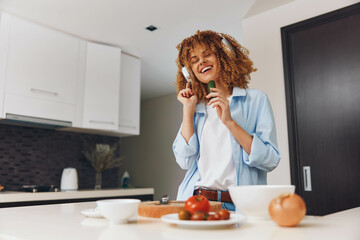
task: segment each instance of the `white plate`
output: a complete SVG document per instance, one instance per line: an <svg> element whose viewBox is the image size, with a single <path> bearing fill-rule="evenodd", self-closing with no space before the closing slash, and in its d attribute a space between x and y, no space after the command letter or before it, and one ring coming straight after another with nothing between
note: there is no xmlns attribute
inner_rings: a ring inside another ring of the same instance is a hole
<svg viewBox="0 0 360 240"><path fill-rule="evenodd" d="M226 220L203 221L202 221L180 220L177 213L164 215L160 219L166 223L175 224L180 227L187 228L197 228L206 229L221 228L226 227L237 224L239 226L245 222L246 220L246 216L242 214L238 214L232 213L231 212L230 219Z"/></svg>
<svg viewBox="0 0 360 240"><path fill-rule="evenodd" d="M88 217L99 218L103 217L102 215L97 208L93 208L95 209L86 209L81 211L82 214Z"/></svg>

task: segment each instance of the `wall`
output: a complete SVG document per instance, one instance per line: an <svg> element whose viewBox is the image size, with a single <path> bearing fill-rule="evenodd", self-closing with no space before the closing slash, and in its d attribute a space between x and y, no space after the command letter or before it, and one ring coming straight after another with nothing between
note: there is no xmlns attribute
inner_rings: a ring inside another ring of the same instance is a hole
<svg viewBox="0 0 360 240"><path fill-rule="evenodd" d="M252 79L250 87L260 89L266 92L270 99L274 111L277 129L278 143L282 156L280 164L272 173L268 175L268 184L290 184L290 171L288 141L285 94L281 42L281 35L280 28L307 19L338 9L359 2L355 0L339 0L335 1L321 0L298 0L243 20L242 24L244 39L244 46L248 48L250 52L250 56L259 70L252 75Z"/></svg>
<svg viewBox="0 0 360 240"><path fill-rule="evenodd" d="M130 183L138 187L155 187L154 199L159 200L164 193L169 194L171 200L176 199L177 194L177 190L186 172L180 168L175 161L172 149L172 145L181 123L182 119L182 105L176 100L176 94L169 95L144 101L141 104L141 111L140 136L121 138L121 152L128 160L122 170L128 170L131 179Z"/></svg>
<svg viewBox="0 0 360 240"><path fill-rule="evenodd" d="M34 184L41 185L51 185L60 186L60 181L63 168L68 167L73 167L77 169L79 181L79 189L93 189L95 184L95 172L90 164L81 152L86 149L87 144L104 143L114 145L120 138L95 135L63 132L47 129L17 126L1 124L0 127L0 184L6 187L6 190L18 190L20 185L30 185ZM103 172L103 180L102 184L103 188L113 188L119 186L119 169L110 169Z"/></svg>

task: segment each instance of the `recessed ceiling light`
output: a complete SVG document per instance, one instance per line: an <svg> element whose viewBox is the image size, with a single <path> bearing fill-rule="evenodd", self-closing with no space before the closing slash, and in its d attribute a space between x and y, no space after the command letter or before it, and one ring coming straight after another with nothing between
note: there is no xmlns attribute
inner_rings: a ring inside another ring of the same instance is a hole
<svg viewBox="0 0 360 240"><path fill-rule="evenodd" d="M154 31L158 28L152 25L149 26L145 28L150 31Z"/></svg>

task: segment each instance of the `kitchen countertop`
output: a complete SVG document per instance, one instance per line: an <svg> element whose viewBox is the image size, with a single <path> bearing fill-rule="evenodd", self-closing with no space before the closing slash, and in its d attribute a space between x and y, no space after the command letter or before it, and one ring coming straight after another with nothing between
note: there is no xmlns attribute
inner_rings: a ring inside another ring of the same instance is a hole
<svg viewBox="0 0 360 240"><path fill-rule="evenodd" d="M360 207L321 217L313 216L306 216L298 226L293 228L286 228L280 227L270 220L248 220L242 226L216 230L214 229L208 230L186 229L165 223L158 219L139 217L137 222L132 222L128 224L118 225L110 225L106 219L102 218L87 218L81 214L81 210L97 207L95 202L88 202L84 203L74 203L26 207L6 208L0 209L0 239L23 240L48 240L67 239L65 240L80 239L93 240L91 239L104 240L120 239L133 240L152 239L156 240L167 239L173 240L196 239L216 240L223 239L250 240L265 239L288 240L317 239L339 239L356 240L360 239Z"/></svg>
<svg viewBox="0 0 360 240"><path fill-rule="evenodd" d="M15 202L45 201L55 200L74 199L81 199L90 198L105 197L122 196L141 195L154 194L154 188L130 188L128 189L114 189L92 190L65 191L53 192L38 192L34 193L30 192L24 192L8 191L0 192L0 203Z"/></svg>

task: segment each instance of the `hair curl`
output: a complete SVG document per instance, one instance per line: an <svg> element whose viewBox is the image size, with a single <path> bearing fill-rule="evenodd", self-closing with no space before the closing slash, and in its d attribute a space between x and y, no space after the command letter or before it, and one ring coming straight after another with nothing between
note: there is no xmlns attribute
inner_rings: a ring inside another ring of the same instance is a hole
<svg viewBox="0 0 360 240"><path fill-rule="evenodd" d="M192 70L190 63L190 52L199 45L203 45L212 50L218 61L220 68L220 83L229 88L237 87L248 88L248 85L251 78L250 74L258 69L253 68L253 63L249 57L249 51L238 43L234 38L229 35L221 33L221 34L210 30L206 31L200 31L198 30L196 34L183 40L177 47L179 51L176 61L178 67L177 78L176 76L177 95L179 91L185 88L187 81L182 73L182 67L186 67L191 76L192 81L191 82L193 92L198 96L198 102L204 101L207 94L207 84L200 82L196 77ZM231 47L230 47L223 43L222 38L224 38L230 43Z"/></svg>

